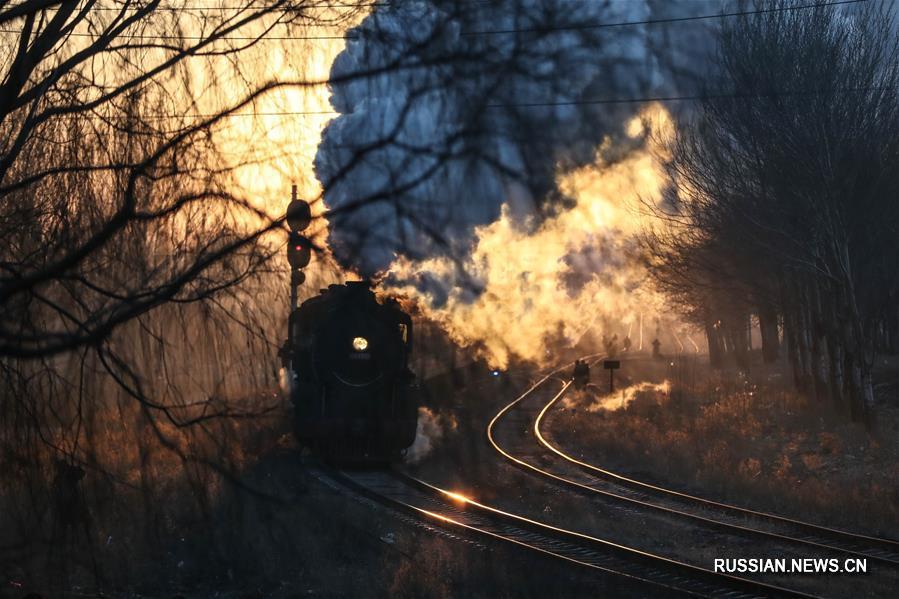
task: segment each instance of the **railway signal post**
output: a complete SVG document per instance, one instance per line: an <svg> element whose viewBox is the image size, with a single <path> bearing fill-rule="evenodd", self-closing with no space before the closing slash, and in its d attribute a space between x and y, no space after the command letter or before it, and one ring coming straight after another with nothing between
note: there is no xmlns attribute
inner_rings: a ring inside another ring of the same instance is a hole
<svg viewBox="0 0 899 599"><path fill-rule="evenodd" d="M609 370L610 374L610 394L614 392L614 371L620 367L620 360L604 360L603 365L604 369Z"/></svg>
<svg viewBox="0 0 899 599"><path fill-rule="evenodd" d="M300 233L311 224L311 209L309 203L297 198L297 185L292 185L292 196L286 212L286 220L290 230L287 248L288 262L291 268L290 291L290 310L292 311L296 308L298 296L298 288L305 280L305 274L302 269L309 264L311 257L311 244L308 238Z"/></svg>

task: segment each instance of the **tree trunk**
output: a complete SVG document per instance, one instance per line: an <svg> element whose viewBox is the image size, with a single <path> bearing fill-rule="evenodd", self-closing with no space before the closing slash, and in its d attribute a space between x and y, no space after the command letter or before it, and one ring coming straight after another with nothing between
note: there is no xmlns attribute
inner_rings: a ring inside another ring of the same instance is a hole
<svg viewBox="0 0 899 599"><path fill-rule="evenodd" d="M802 384L800 373L801 366L800 359L798 331L799 323L795 290L795 285L791 284L791 279L789 275L779 279L780 303L783 308L783 332L789 363L794 385L797 390L801 390Z"/></svg>
<svg viewBox="0 0 899 599"><path fill-rule="evenodd" d="M829 366L830 395L835 407L839 410L845 409L845 399L843 391L845 387L844 364L844 358L842 349L836 341L834 334L829 334L826 338L826 342Z"/></svg>
<svg viewBox="0 0 899 599"><path fill-rule="evenodd" d="M800 390L807 392L813 391L813 387L811 345L810 321L805 294L801 293L798 295L797 314L797 328L796 332L797 342L800 386Z"/></svg>
<svg viewBox="0 0 899 599"><path fill-rule="evenodd" d="M873 424L870 419L874 396L871 370L875 352L874 340L865 332L864 321L859 309L848 244L844 242L837 244L838 267L841 275L835 295L838 299L837 307L844 316L841 320L842 340L845 345L846 360L846 379L850 385L847 395L850 402L852 421L863 422L869 427Z"/></svg>
<svg viewBox="0 0 899 599"><path fill-rule="evenodd" d="M808 310L810 323L811 347L812 360L811 365L811 371L814 393L819 402L833 399L828 383L829 377L829 357L827 353L825 330L826 312L822 305L822 294L819 285L815 284L810 288Z"/></svg>
<svg viewBox="0 0 899 599"><path fill-rule="evenodd" d="M723 367L724 351L724 347L720 324L712 319L706 319L705 329L709 351L710 366L715 369L719 369Z"/></svg>
<svg viewBox="0 0 899 599"><path fill-rule="evenodd" d="M748 369L749 365L749 319L748 314L742 314L728 319L726 323L728 345L730 346L730 350L734 355L736 363L740 369Z"/></svg>
<svg viewBox="0 0 899 599"><path fill-rule="evenodd" d="M778 322L777 313L771 304L765 304L758 311L760 333L761 337L763 362L770 364L776 362L779 356L780 345L778 335Z"/></svg>

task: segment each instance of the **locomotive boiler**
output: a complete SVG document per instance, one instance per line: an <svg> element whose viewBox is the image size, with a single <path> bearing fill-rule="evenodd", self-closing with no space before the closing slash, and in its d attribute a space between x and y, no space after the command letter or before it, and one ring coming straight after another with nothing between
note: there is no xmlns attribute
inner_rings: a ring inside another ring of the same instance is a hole
<svg viewBox="0 0 899 599"><path fill-rule="evenodd" d="M412 391L414 376L409 368L413 337L412 321L395 300L379 301L366 282L349 282L344 285L331 285L317 296L305 301L290 315L288 338L283 355L289 380L290 396L293 403L296 435L301 443L331 457L373 460L396 460L415 440L417 421L417 406Z"/></svg>

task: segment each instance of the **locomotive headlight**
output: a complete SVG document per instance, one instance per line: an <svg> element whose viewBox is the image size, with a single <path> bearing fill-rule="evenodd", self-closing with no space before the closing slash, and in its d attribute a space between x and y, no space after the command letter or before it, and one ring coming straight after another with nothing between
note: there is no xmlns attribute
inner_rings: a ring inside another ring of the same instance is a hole
<svg viewBox="0 0 899 599"><path fill-rule="evenodd" d="M352 346L355 351L361 352L365 351L368 347L368 340L363 337L355 337L352 341Z"/></svg>

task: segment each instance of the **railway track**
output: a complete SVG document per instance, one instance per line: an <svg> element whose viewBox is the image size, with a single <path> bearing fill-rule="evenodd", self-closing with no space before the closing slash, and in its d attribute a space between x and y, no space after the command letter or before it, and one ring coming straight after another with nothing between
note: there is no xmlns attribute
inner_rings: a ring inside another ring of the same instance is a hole
<svg viewBox="0 0 899 599"><path fill-rule="evenodd" d="M556 371L541 379L515 400L507 405L492 419L487 428L487 437L493 448L515 465L556 484L576 491L621 503L638 510L659 512L697 524L715 528L730 534L766 539L781 545L789 545L827 553L864 558L891 568L899 567L899 542L857 534L710 500L629 478L585 462L560 449L543 433L546 416L570 388L571 381L564 381L560 390L547 401L535 397L535 391L552 379ZM497 440L496 429L501 420L516 430L530 432L533 436L530 446L513 448Z"/></svg>
<svg viewBox="0 0 899 599"><path fill-rule="evenodd" d="M321 469L318 478L327 478L352 491L406 515L478 540L515 546L546 558L589 569L595 572L611 574L654 588L657 592L680 593L695 596L735 599L751 597L809 597L813 596L778 586L710 570L585 534L565 529L492 507L395 470L378 470L356 471Z"/></svg>

